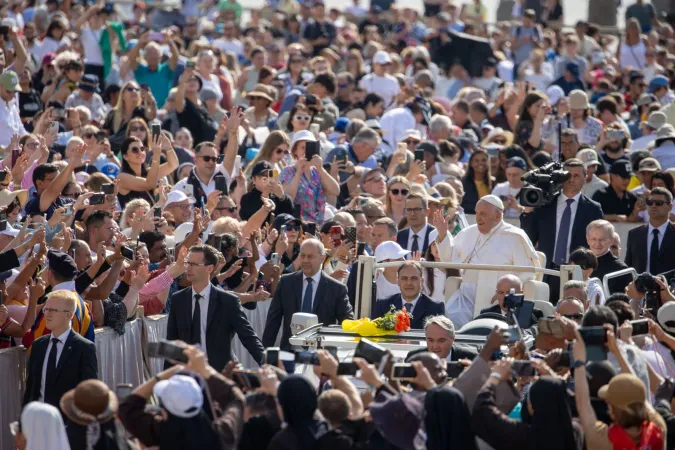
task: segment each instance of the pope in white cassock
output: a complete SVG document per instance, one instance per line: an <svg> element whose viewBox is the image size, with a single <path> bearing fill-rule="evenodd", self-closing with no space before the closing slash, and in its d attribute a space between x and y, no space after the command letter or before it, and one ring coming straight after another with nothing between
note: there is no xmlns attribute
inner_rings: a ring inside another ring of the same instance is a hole
<svg viewBox="0 0 675 450"><path fill-rule="evenodd" d="M477 264L527 266L540 267L535 249L524 231L503 221L504 204L497 196L488 195L481 198L476 205L476 224L462 230L454 238L444 229L439 229L439 235L436 241L441 261L445 262ZM523 281L534 278L536 273L516 273L508 270L502 271L472 270L463 270L461 287L451 296L446 305L446 315L452 320L457 330L469 322L483 309L489 307L498 279L508 273L514 273Z"/></svg>

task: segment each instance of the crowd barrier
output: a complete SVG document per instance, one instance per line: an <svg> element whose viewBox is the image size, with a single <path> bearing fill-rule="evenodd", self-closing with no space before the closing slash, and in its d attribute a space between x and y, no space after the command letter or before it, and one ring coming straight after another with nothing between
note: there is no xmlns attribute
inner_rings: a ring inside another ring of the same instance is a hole
<svg viewBox="0 0 675 450"><path fill-rule="evenodd" d="M612 224L620 237L621 244L621 248L620 259L624 261L626 254L628 232L632 229L643 224L641 223L629 223L613 222ZM520 218L505 218L504 221L515 226L520 227ZM469 224L475 224L475 215L466 215L467 220Z"/></svg>

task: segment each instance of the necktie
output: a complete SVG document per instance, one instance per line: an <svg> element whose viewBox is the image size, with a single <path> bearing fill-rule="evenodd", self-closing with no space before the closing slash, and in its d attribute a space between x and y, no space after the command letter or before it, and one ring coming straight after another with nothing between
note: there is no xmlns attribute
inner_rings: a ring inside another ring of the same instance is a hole
<svg viewBox="0 0 675 450"><path fill-rule="evenodd" d="M201 314L200 299L203 297L199 294L195 294L195 305L193 313L191 328L191 340L190 344L194 345L197 344L201 344Z"/></svg>
<svg viewBox="0 0 675 450"><path fill-rule="evenodd" d="M307 283L307 287L304 294L302 305L302 313L312 313L312 298L313 288L312 284L313 280L312 278L306 278Z"/></svg>
<svg viewBox="0 0 675 450"><path fill-rule="evenodd" d="M412 303L406 303L405 306L405 308L408 313L412 313L413 305Z"/></svg>
<svg viewBox="0 0 675 450"><path fill-rule="evenodd" d="M61 341L55 337L51 338L52 346L48 356L46 378L45 385L48 386L52 384L56 375L57 361L57 352L58 350L57 345Z"/></svg>
<svg viewBox="0 0 675 450"><path fill-rule="evenodd" d="M555 253L553 262L559 266L565 264L566 262L569 232L571 224L571 205L574 201L574 199L566 199L567 205L563 213L558 231L558 236L557 236Z"/></svg>
<svg viewBox="0 0 675 450"><path fill-rule="evenodd" d="M419 250L418 240L418 236L415 234L411 237L413 238L413 242L411 248L411 252L418 252Z"/></svg>
<svg viewBox="0 0 675 450"><path fill-rule="evenodd" d="M652 230L653 236L650 250L649 261L649 272L655 275L657 274L656 268L658 264L657 264L659 248L659 230L657 229Z"/></svg>

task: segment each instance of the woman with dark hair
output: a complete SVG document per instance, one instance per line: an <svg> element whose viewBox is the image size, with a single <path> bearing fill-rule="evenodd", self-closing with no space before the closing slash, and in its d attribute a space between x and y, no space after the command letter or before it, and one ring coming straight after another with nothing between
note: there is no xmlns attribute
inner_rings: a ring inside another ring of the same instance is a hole
<svg viewBox="0 0 675 450"><path fill-rule="evenodd" d="M151 143L150 140L150 131L146 122L143 118L135 117L129 123L126 129L126 138L132 137L136 137L142 142L145 147L149 148Z"/></svg>
<svg viewBox="0 0 675 450"><path fill-rule="evenodd" d="M287 128L290 136L292 139L293 133L304 130L308 130L313 118L313 114L304 103L296 103L292 108L288 116L288 123Z"/></svg>
<svg viewBox="0 0 675 450"><path fill-rule="evenodd" d="M305 67L305 62L306 60L304 56L300 54L293 54L288 57L286 68L279 71L277 77L284 81L285 93L288 94L288 92L296 86L302 84L303 80L303 74L310 74Z"/></svg>
<svg viewBox="0 0 675 450"><path fill-rule="evenodd" d="M279 385L277 393L277 399L281 409L286 427L277 433L268 446L268 450L289 449L312 450L319 436L327 430L326 424L315 418L317 407L317 394L314 388L306 378L298 375L289 375Z"/></svg>
<svg viewBox="0 0 675 450"><path fill-rule="evenodd" d="M379 119L382 115L384 111L384 99L379 95L375 93L368 93L365 97L360 107L366 114L366 120L371 119Z"/></svg>
<svg viewBox="0 0 675 450"><path fill-rule="evenodd" d="M573 422L565 381L557 377L543 376L531 385L526 399L523 403L523 421L517 421L500 411L495 402L496 390L499 383L512 383L512 362L508 359L502 359L493 367L491 375L478 395L473 409L472 420L475 434L496 450L511 449L533 450L537 449L558 450L582 450L584 444L583 433L580 426Z"/></svg>
<svg viewBox="0 0 675 450"><path fill-rule="evenodd" d="M428 449L446 449L455 448L465 450L476 450L477 446L471 423L471 415L461 392L454 388L446 385L446 386L437 387L427 391L424 403L426 413L424 422L427 435L427 440L426 444Z"/></svg>
<svg viewBox="0 0 675 450"><path fill-rule="evenodd" d="M48 53L55 53L63 47L69 44L70 40L65 35L67 30L63 22L59 19L54 18L50 23L46 31L44 38L38 44L37 42L31 52L37 61L42 61L42 58Z"/></svg>
<svg viewBox="0 0 675 450"><path fill-rule="evenodd" d="M33 87L33 82L31 78L31 71L26 67L19 75L19 84L21 88L18 94L19 96L19 111L22 122L26 125L32 122L33 117L42 109L42 103L39 92Z"/></svg>
<svg viewBox="0 0 675 450"><path fill-rule="evenodd" d="M661 171L655 172L652 176L652 189L656 187L662 187L670 191L675 197L675 180L672 175L668 172Z"/></svg>
<svg viewBox="0 0 675 450"><path fill-rule="evenodd" d="M605 297L601 280L596 277L591 278L591 274L598 268L598 260L594 253L589 248L580 247L569 254L569 264L581 266L582 274L582 280L586 282L587 288L587 297L591 305L601 305L605 304Z"/></svg>
<svg viewBox="0 0 675 450"><path fill-rule="evenodd" d="M471 156L467 165L467 170L462 181L464 191L464 195L461 206L466 214L474 214L476 204L482 197L491 193L494 186L494 181L490 169L488 153L483 150L476 150Z"/></svg>
<svg viewBox="0 0 675 450"><path fill-rule="evenodd" d="M299 43L302 38L302 25L300 21L296 15L292 15L284 20L285 30L285 42L287 46L294 43Z"/></svg>
<svg viewBox="0 0 675 450"><path fill-rule="evenodd" d="M522 147L529 156L542 149L544 142L541 135L543 122L548 113L548 106L546 97L542 94L538 92L531 92L526 96L519 113L519 117L515 127L516 143Z"/></svg>
<svg viewBox="0 0 675 450"><path fill-rule="evenodd" d="M161 134L161 137L153 139L151 149L153 153L151 166L148 168L146 164L146 153L149 149L143 145L142 141L136 137L130 137L125 139L122 145L122 163L121 172L117 175L119 192L118 197L122 210L129 201L138 198L142 198L152 205L155 203L153 192L158 185L158 180L173 172L178 166L178 159L170 142L167 137ZM160 157L164 153L168 161L160 166Z"/></svg>

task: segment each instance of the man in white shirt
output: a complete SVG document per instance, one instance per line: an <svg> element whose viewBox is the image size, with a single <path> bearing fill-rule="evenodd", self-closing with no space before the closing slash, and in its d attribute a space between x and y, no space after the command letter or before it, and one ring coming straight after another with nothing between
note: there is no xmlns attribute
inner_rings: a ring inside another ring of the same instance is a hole
<svg viewBox="0 0 675 450"><path fill-rule="evenodd" d="M224 167L222 163L218 163L218 151L212 142L205 142L195 147L195 166L187 177L174 185L172 191L180 191L185 192L189 195L187 185L192 185L192 197L194 197L196 207L201 207L203 203L216 189L216 178L221 177L225 177L225 187L230 185L231 176Z"/></svg>
<svg viewBox="0 0 675 450"><path fill-rule="evenodd" d="M587 197L592 198L593 194L599 190L608 186L607 182L598 178L595 174L600 163L597 152L595 150L587 148L578 152L576 158L583 162L586 172L585 181L581 193Z"/></svg>
<svg viewBox="0 0 675 450"><path fill-rule="evenodd" d="M244 55L244 47L240 40L236 39L235 32L235 25L232 21L224 22L223 36L213 41L212 45L223 52L232 51L238 58Z"/></svg>
<svg viewBox="0 0 675 450"><path fill-rule="evenodd" d="M404 140L406 134L410 129L415 129L421 132L423 128L426 135L426 128L430 122L431 118L431 107L428 101L422 97L416 97L413 101L400 108L391 109L384 114L380 121L381 129L387 140L382 142L381 148L386 156L390 156L396 149L397 143Z"/></svg>
<svg viewBox="0 0 675 450"><path fill-rule="evenodd" d="M642 122L641 126L643 130L643 135L632 142L629 147L631 151L646 149L648 149L650 144L655 141L657 130L667 123L667 116L662 111L653 111L648 117L647 122Z"/></svg>
<svg viewBox="0 0 675 450"><path fill-rule="evenodd" d="M0 75L0 146L8 146L13 135L16 134L23 136L27 133L21 121L17 97L16 92L21 90L18 75L12 71L7 71Z"/></svg>
<svg viewBox="0 0 675 450"><path fill-rule="evenodd" d="M398 81L386 71L391 67L392 61L388 52L384 51L379 51L375 53L372 62L372 72L361 79L359 86L368 93L374 93L380 95L384 100L385 109L390 109L396 105L396 99L400 92L400 87Z"/></svg>

